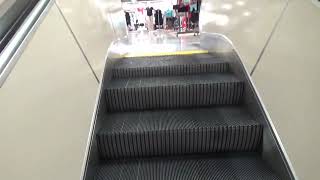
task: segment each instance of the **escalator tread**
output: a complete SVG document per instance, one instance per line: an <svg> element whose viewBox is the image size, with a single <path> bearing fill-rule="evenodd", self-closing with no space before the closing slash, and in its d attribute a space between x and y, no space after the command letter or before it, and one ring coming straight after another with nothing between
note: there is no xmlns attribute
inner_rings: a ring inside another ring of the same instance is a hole
<svg viewBox="0 0 320 180"><path fill-rule="evenodd" d="M119 180L117 179L126 180L156 180L191 180L195 179L202 180L214 179L218 180L222 179L229 180L278 180L280 179L270 168L265 165L264 161L260 158L258 154L252 153L240 153L238 154L218 154L214 156L193 156L173 157L161 158L139 159L109 161L103 164L100 164L97 168L97 173L94 179L97 180Z"/></svg>
<svg viewBox="0 0 320 180"><path fill-rule="evenodd" d="M106 89L107 109L112 112L119 111L129 111L159 109L167 109L186 108L210 106L215 105L238 104L240 103L244 88L243 82L231 74L221 73L208 73L199 75L178 76L139 78L124 78L111 80L108 87Z"/></svg>
<svg viewBox="0 0 320 180"><path fill-rule="evenodd" d="M208 73L204 74L190 75L184 76L180 76L158 77L149 77L131 78L127 78L115 79L111 80L107 89L132 88L154 87L161 86L175 86L182 85L199 84L220 83L228 82L232 83L241 82L240 80L233 75L228 73Z"/></svg>
<svg viewBox="0 0 320 180"><path fill-rule="evenodd" d="M223 63L227 64L222 58L218 57L219 58L213 57L209 57L205 58L197 59L191 56L179 56L175 57L169 56L166 56L162 57L155 57L135 58L131 58L121 59L116 61L113 68L117 69L120 68L137 68L156 67L165 66L184 65L205 64L212 64Z"/></svg>
<svg viewBox="0 0 320 180"><path fill-rule="evenodd" d="M231 71L232 65L228 61L228 53L215 54L197 54L185 56L171 56L124 58L113 61L112 76L104 88L106 114L100 117L99 128L96 133L96 145L100 161L95 167L94 180L191 180L195 179L202 180L212 179L237 180L276 180L280 179L265 162L262 158L260 151L264 136L263 125L252 117L243 102L246 89L244 81Z"/></svg>
<svg viewBox="0 0 320 180"><path fill-rule="evenodd" d="M114 78L122 78L145 77L168 76L176 76L206 73L220 73L229 72L229 64L223 60L223 57L217 57L213 55L202 55L198 54L199 58L192 56L170 56L150 57L128 58L119 59L115 61L112 69L112 73Z"/></svg>
<svg viewBox="0 0 320 180"><path fill-rule="evenodd" d="M111 113L103 121L102 126L97 135L98 145L100 148L100 154L106 159L116 159L132 157L142 157L159 156L178 155L200 153L198 154L222 152L256 151L260 142L262 134L262 126L253 120L244 109L235 106L233 107L221 107L205 108L149 111L116 113Z"/></svg>
<svg viewBox="0 0 320 180"><path fill-rule="evenodd" d="M128 112L112 113L108 114L103 121L102 127L100 131L111 133L132 132L159 131L164 130L186 129L201 128L207 128L221 126L240 126L259 125L246 111L245 109L237 106L217 106L219 107L197 108L186 109L166 110L140 111L132 112Z"/></svg>
<svg viewBox="0 0 320 180"><path fill-rule="evenodd" d="M165 56L155 56L137 57L133 57L117 59L115 64L115 68L122 68L148 66L153 66L172 65L179 64L200 63L207 63L224 62L223 58L224 59L227 57L226 54L220 53L214 53L216 54L208 53L205 53L201 54L187 55L183 55L171 56L173 55Z"/></svg>

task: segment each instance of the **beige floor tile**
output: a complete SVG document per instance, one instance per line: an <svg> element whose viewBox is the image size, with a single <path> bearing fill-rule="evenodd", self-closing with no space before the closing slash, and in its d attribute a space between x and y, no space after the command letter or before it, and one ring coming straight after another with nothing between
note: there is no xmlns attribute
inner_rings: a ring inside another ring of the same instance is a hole
<svg viewBox="0 0 320 180"><path fill-rule="evenodd" d="M118 18L117 19L119 9L114 10L110 10L111 7L114 7L121 8L121 2L116 0L56 0L57 3L76 37L84 51L89 61L100 80L102 74L105 62L105 58L106 54L111 42L115 40L120 36L124 36L126 32L125 26L121 23L125 22L124 15ZM109 12L116 12L114 14Z"/></svg>
<svg viewBox="0 0 320 180"><path fill-rule="evenodd" d="M320 64L320 56L319 49L320 35L316 32L320 32L320 9L312 5L311 1L296 0L290 2L289 6L262 59L253 75L254 80L271 116L284 145L288 153L299 178L305 180L311 180L318 179L318 163L320 160L319 150L320 146L319 133L319 129L320 123L319 118L320 86L319 82L320 72L319 68Z"/></svg>
<svg viewBox="0 0 320 180"><path fill-rule="evenodd" d="M36 180L64 180L79 179L94 105L98 86L97 82L57 9L54 5L48 15L42 23L24 52L4 85L0 90L0 118L1 122L0 131L1 150L0 157L0 179L21 180L21 179Z"/></svg>
<svg viewBox="0 0 320 180"><path fill-rule="evenodd" d="M225 35L231 40L239 52L247 68L250 73L254 66L272 30L286 3L286 0L213 0L204 0L200 16L200 24L202 24L202 32L219 33Z"/></svg>

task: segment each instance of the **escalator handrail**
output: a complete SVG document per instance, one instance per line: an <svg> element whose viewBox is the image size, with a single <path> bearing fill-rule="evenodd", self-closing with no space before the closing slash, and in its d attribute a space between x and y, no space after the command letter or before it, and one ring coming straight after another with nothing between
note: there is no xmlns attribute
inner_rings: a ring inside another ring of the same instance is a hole
<svg viewBox="0 0 320 180"><path fill-rule="evenodd" d="M26 17L21 25L3 50L0 55L0 88L1 88L11 71L22 52L23 47L25 46L32 33L36 28L39 23L43 18L54 1L55 0L39 0L39 1L32 10L27 17Z"/></svg>

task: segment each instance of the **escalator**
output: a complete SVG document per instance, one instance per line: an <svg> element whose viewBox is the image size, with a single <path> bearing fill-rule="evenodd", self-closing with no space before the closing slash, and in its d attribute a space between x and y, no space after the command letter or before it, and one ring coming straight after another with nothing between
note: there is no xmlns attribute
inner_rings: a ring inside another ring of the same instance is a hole
<svg viewBox="0 0 320 180"><path fill-rule="evenodd" d="M186 180L197 179L250 179L254 180L261 179L265 180L295 179L289 163L247 74L236 52L226 40L219 36L201 35L204 42L202 46L207 49L208 53L197 54L143 57L120 57L114 58L109 55L107 62L96 114L86 163L83 178L99 180L138 179L182 179Z"/></svg>

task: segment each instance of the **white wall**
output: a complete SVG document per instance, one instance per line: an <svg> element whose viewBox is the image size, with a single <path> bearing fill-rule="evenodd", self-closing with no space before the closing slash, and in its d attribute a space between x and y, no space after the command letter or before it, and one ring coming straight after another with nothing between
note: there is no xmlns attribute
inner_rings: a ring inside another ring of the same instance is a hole
<svg viewBox="0 0 320 180"><path fill-rule="evenodd" d="M311 0L290 0L288 6L283 15L270 40L269 45L267 43L268 37L272 34L272 30L286 5L286 0L204 0L203 8L201 13L202 29L206 32L212 32L224 34L232 41L239 52L249 72L257 62L259 56L266 44L266 48L256 69L253 74L254 81L270 114L295 170L299 178L305 180L310 180L319 179L317 170L320 159L319 151L320 145L319 135L320 117L319 105L320 99L320 54L319 50L320 36L320 9L312 4Z"/></svg>
<svg viewBox="0 0 320 180"><path fill-rule="evenodd" d="M0 90L0 179L21 180L21 179L32 180L78 180L80 177L82 165L84 158L86 145L97 92L98 84L72 36L56 6L53 6L48 15L35 33L13 70Z"/></svg>
<svg viewBox="0 0 320 180"><path fill-rule="evenodd" d="M17 0L0 0L0 18L6 13L9 8L11 8L11 7L15 2Z"/></svg>
<svg viewBox="0 0 320 180"><path fill-rule="evenodd" d="M253 75L254 80L275 125L300 180L312 180L319 179L318 165L320 161L320 156L319 152L320 146L320 120L320 93L320 54L319 49L320 39L320 8L315 7L309 0L292 0L289 5L259 64Z"/></svg>

